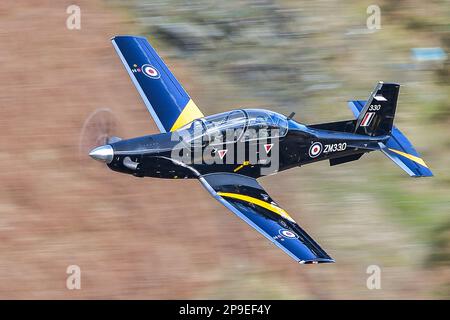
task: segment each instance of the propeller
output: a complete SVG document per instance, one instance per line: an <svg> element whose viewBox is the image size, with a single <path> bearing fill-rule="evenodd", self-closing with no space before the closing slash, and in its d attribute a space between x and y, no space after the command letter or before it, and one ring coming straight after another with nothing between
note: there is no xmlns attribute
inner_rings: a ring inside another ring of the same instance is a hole
<svg viewBox="0 0 450 320"><path fill-rule="evenodd" d="M117 118L109 108L99 108L90 114L85 120L81 131L79 145L79 156L80 160L87 159L88 155L94 148L116 142L122 140L118 136L120 131L119 122Z"/></svg>

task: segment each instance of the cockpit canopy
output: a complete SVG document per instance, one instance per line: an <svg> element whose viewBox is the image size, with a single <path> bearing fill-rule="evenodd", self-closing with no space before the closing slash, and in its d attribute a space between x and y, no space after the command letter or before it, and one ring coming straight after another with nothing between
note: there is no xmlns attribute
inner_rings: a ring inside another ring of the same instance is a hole
<svg viewBox="0 0 450 320"><path fill-rule="evenodd" d="M288 128L288 121L286 117L275 112L259 109L240 109L209 116L195 120L179 129L179 133L183 133L183 140L199 140L206 137L207 144L225 143L230 142L255 140L263 138L270 138L283 137L287 134Z"/></svg>

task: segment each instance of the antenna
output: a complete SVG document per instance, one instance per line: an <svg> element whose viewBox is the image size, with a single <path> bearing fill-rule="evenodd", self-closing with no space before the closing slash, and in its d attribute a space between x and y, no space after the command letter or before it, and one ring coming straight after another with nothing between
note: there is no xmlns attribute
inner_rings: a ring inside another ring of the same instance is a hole
<svg viewBox="0 0 450 320"><path fill-rule="evenodd" d="M290 120L295 116L295 112L291 112L291 114L286 118L289 120Z"/></svg>

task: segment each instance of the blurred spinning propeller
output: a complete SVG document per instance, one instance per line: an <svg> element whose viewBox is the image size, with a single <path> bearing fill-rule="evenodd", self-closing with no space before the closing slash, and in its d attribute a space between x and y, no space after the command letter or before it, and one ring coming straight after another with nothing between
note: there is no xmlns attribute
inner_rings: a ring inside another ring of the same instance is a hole
<svg viewBox="0 0 450 320"><path fill-rule="evenodd" d="M79 147L79 156L80 160L88 159L89 152L95 148L106 144L121 140L118 136L120 129L117 118L109 108L98 108L88 116L83 125L80 136Z"/></svg>

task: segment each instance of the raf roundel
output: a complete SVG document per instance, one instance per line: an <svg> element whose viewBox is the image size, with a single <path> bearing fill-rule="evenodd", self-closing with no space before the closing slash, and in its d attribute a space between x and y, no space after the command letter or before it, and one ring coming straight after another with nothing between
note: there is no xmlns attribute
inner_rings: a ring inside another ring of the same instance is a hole
<svg viewBox="0 0 450 320"><path fill-rule="evenodd" d="M280 229L279 232L279 234L285 238L290 239L297 239L298 237L299 236L295 233L289 230L284 229Z"/></svg>
<svg viewBox="0 0 450 320"><path fill-rule="evenodd" d="M150 78L154 79L158 79L160 78L160 74L158 70L156 68L149 64L145 64L143 65L142 65L141 69L143 73L143 74Z"/></svg>
<svg viewBox="0 0 450 320"><path fill-rule="evenodd" d="M323 147L321 143L320 142L316 142L312 144L309 150L309 156L312 158L314 158L318 156L322 153Z"/></svg>

